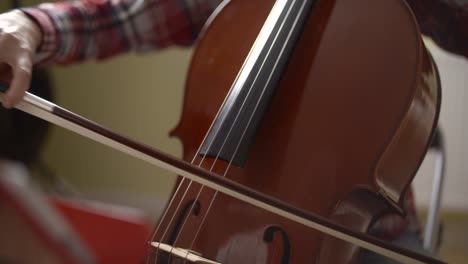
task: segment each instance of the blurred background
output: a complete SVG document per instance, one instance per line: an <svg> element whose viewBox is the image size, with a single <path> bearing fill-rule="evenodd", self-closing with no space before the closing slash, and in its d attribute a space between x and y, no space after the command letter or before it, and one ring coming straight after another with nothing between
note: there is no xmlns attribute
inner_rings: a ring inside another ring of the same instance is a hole
<svg viewBox="0 0 468 264"><path fill-rule="evenodd" d="M185 78L192 50L188 49L171 48L162 52L143 55L127 54L108 61L63 67L53 67L48 70L52 79L54 99L56 103L72 111L123 134L173 155L180 157L182 152L182 145L177 139L168 137L169 131L176 126L181 112ZM86 198L141 208L156 220L164 206L176 178L171 174L57 127L52 127L42 156L43 161L54 175L65 179L74 191ZM437 47L429 40L424 40L435 59L441 74L443 93L442 109L440 119L440 127L444 136L447 153L446 169L441 208L441 221L443 225L442 247L440 253L442 258L450 263L468 263L466 248L468 241L468 137L468 62L464 59L448 54ZM414 182L417 205L424 222L431 195L436 156L429 152ZM2 11L9 9L9 1L0 1L0 7ZM37 4L44 1L24 1L23 6Z"/></svg>

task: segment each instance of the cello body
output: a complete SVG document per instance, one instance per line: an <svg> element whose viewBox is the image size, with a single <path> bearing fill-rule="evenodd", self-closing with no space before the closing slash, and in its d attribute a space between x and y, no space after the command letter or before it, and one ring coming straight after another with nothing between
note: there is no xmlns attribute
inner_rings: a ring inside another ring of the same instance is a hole
<svg viewBox="0 0 468 264"><path fill-rule="evenodd" d="M242 166L234 166L228 162L200 156L197 152L229 91L275 1L271 0L231 0L221 5L205 26L197 43L187 80L183 111L180 122L171 134L183 142L185 159L239 183L325 217L349 229L366 233L379 216L389 213L403 213L403 198L427 150L437 121L440 104L440 86L436 67L423 44L415 18L404 0L318 0L308 17L257 132L245 162ZM222 263L351 263L359 260L359 248L302 226L191 182L181 180L152 240L188 249L210 260ZM159 263L185 263L180 259L151 249L150 258Z"/></svg>

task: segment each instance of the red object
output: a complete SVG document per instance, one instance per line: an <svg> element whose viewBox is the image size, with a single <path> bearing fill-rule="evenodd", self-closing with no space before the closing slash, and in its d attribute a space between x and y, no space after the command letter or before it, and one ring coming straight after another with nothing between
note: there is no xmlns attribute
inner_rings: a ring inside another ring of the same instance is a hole
<svg viewBox="0 0 468 264"><path fill-rule="evenodd" d="M151 232L150 226L144 214L139 210L126 207L100 203L95 201L49 197L30 185L26 168L20 164L0 160L0 262L23 263L64 263L68 264L93 263L105 264L112 263L132 264L145 262L145 246Z"/></svg>
<svg viewBox="0 0 468 264"><path fill-rule="evenodd" d="M140 213L133 213L122 212L122 207L97 203L89 201L79 202L57 198L51 198L52 202L79 234L85 243L92 252L98 263L106 264L109 263L140 263L144 262L145 254L145 245L151 233L151 229L148 220Z"/></svg>

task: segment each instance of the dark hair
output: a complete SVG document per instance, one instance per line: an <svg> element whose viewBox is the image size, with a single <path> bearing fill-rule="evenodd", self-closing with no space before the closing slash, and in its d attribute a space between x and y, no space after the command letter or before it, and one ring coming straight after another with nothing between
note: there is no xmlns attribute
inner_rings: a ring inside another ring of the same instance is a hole
<svg viewBox="0 0 468 264"><path fill-rule="evenodd" d="M8 110L1 108L0 111L0 159L6 159L20 161L28 165L30 165L39 159L40 151L45 141L49 126L47 122L16 109ZM32 93L47 100L51 100L52 96L51 82L47 72L40 69L33 69L31 84L29 90Z"/></svg>

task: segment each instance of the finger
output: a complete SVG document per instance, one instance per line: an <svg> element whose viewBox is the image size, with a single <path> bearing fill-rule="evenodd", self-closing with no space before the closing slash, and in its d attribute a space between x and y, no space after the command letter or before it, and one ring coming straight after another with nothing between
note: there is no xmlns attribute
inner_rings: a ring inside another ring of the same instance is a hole
<svg viewBox="0 0 468 264"><path fill-rule="evenodd" d="M32 63L28 59L23 57L20 61L17 66L13 66L13 78L9 89L4 98L3 105L6 108L11 108L15 105L22 99L26 92L29 88L31 79Z"/></svg>

